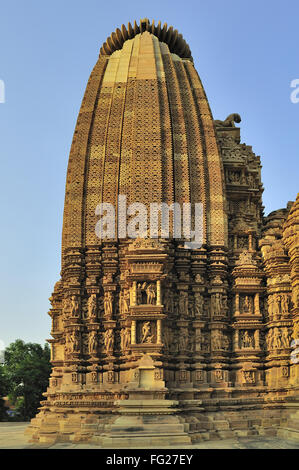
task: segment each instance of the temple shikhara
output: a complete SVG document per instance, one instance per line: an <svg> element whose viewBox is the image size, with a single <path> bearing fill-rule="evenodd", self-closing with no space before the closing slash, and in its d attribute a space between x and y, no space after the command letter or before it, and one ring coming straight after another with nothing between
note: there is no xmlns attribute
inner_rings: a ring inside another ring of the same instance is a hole
<svg viewBox="0 0 299 470"><path fill-rule="evenodd" d="M249 145L240 142L239 114L231 114L224 120L214 120L203 86L195 68L188 44L176 29L144 19L115 30L102 46L98 60L89 78L76 125L68 163L63 224L61 276L50 299L52 368L50 382L38 413L27 430L32 442L47 443L58 441L90 441L105 447L121 447L189 444L200 440L259 434L299 439L299 241L299 199L265 217L262 202L261 161ZM127 204L142 203L146 208L152 203L203 204L203 243L200 249L187 249L182 238L149 237L100 239L94 230L99 220L96 208L101 203L110 203L115 207L117 227L121 224L117 212L119 195L126 195Z"/></svg>

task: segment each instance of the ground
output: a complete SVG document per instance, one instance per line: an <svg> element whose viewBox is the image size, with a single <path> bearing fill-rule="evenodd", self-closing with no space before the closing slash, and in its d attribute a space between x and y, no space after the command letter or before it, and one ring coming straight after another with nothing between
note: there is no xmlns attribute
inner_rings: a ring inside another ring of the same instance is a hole
<svg viewBox="0 0 299 470"><path fill-rule="evenodd" d="M251 436L253 437L239 437L231 439L207 441L195 444L191 446L177 447L172 448L197 449L299 449L299 443L283 440L273 437ZM49 446L41 446L29 444L24 435L24 432L29 423L11 423L0 423L0 449L38 449L42 448L61 449L99 449L99 447L91 444L67 443L59 443Z"/></svg>

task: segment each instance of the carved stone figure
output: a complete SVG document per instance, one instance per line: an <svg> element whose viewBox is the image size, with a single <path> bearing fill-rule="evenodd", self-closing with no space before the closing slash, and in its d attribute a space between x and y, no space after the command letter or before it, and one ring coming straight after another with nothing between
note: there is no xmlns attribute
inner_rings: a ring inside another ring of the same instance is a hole
<svg viewBox="0 0 299 470"><path fill-rule="evenodd" d="M222 308L223 313L227 313L228 309L228 302L227 295L223 294L222 297L221 306L221 310Z"/></svg>
<svg viewBox="0 0 299 470"><path fill-rule="evenodd" d="M174 313L174 316L177 317L178 317L180 312L179 309L179 297L178 293L175 292L173 297L174 301L173 299L174 311L173 309Z"/></svg>
<svg viewBox="0 0 299 470"><path fill-rule="evenodd" d="M178 334L177 332L174 332L172 336L172 341L170 342L170 346L169 348L171 353L177 353L179 349L179 345Z"/></svg>
<svg viewBox="0 0 299 470"><path fill-rule="evenodd" d="M168 290L164 292L163 299L163 303L165 307L165 311L168 312L172 313L173 311L173 294L171 290L169 288Z"/></svg>
<svg viewBox="0 0 299 470"><path fill-rule="evenodd" d="M212 309L212 313L216 316L217 316L221 315L222 309L222 298L221 294L217 292L217 293L212 296L211 301Z"/></svg>
<svg viewBox="0 0 299 470"><path fill-rule="evenodd" d="M273 314L274 300L273 295L269 295L267 300L268 312L268 313L271 318Z"/></svg>
<svg viewBox="0 0 299 470"><path fill-rule="evenodd" d="M113 305L113 296L112 292L108 291L109 292L105 292L104 297L104 317L108 319L111 319L112 317Z"/></svg>
<svg viewBox="0 0 299 470"><path fill-rule="evenodd" d="M203 314L203 310L204 302L203 297L200 293L196 292L194 295L194 304L195 316L199 317Z"/></svg>
<svg viewBox="0 0 299 470"><path fill-rule="evenodd" d="M79 331L76 330L72 332L69 338L70 350L70 352L79 352L80 350L81 343L80 339L80 335Z"/></svg>
<svg viewBox="0 0 299 470"><path fill-rule="evenodd" d="M155 304L156 295L155 288L154 284L150 283L147 287L146 289L147 299L147 304Z"/></svg>
<svg viewBox="0 0 299 470"><path fill-rule="evenodd" d="M150 343L152 342L151 327L150 321L147 321L143 323L142 330L142 334L141 343Z"/></svg>
<svg viewBox="0 0 299 470"><path fill-rule="evenodd" d="M222 335L221 331L217 330L216 330L212 332L212 336L211 341L212 350L221 350L222 348Z"/></svg>
<svg viewBox="0 0 299 470"><path fill-rule="evenodd" d="M228 351L230 347L230 342L228 336L224 335L223 334L222 343L222 348L226 351Z"/></svg>
<svg viewBox="0 0 299 470"><path fill-rule="evenodd" d="M88 346L89 353L94 354L96 354L98 350L98 345L99 345L98 341L97 332L93 330L94 331L91 331L89 335Z"/></svg>
<svg viewBox="0 0 299 470"><path fill-rule="evenodd" d="M289 348L291 339L291 335L289 333L288 328L284 327L283 329L282 327L281 343L283 348Z"/></svg>
<svg viewBox="0 0 299 470"><path fill-rule="evenodd" d="M71 300L68 296L64 298L63 303L63 319L66 320L68 318L70 309L71 309Z"/></svg>
<svg viewBox="0 0 299 470"><path fill-rule="evenodd" d="M204 282L204 280L202 276L200 275L202 274L196 274L195 278L195 282L199 284L203 284Z"/></svg>
<svg viewBox="0 0 299 470"><path fill-rule="evenodd" d="M122 317L127 315L129 312L130 297L130 293L129 289L125 289L119 292L119 310L120 314Z"/></svg>
<svg viewBox="0 0 299 470"><path fill-rule="evenodd" d="M273 311L273 315L279 315L281 312L281 296L279 294L275 294L274 296Z"/></svg>
<svg viewBox="0 0 299 470"><path fill-rule="evenodd" d="M282 347L281 334L279 329L278 328L274 328L273 343L273 349L281 349Z"/></svg>
<svg viewBox="0 0 299 470"><path fill-rule="evenodd" d="M188 293L184 291L182 291L180 292L179 301L179 306L180 314L183 315L188 315Z"/></svg>
<svg viewBox="0 0 299 470"><path fill-rule="evenodd" d="M130 297L130 293L128 289L124 289L123 294L123 314L125 314L125 315L129 313Z"/></svg>
<svg viewBox="0 0 299 470"><path fill-rule="evenodd" d="M282 314L285 314L289 312L289 295L285 293L281 296L281 310Z"/></svg>
<svg viewBox="0 0 299 470"><path fill-rule="evenodd" d="M75 297L74 294L71 298L71 316L74 317L79 318L80 316L80 304L78 299L76 295Z"/></svg>
<svg viewBox="0 0 299 470"><path fill-rule="evenodd" d="M247 250L248 246L248 237L240 236L238 238L238 248L241 249L246 248Z"/></svg>
<svg viewBox="0 0 299 470"><path fill-rule="evenodd" d="M131 333L129 328L123 328L121 331L121 349L122 351L126 351L127 350L130 343Z"/></svg>
<svg viewBox="0 0 299 470"><path fill-rule="evenodd" d="M223 370L219 369L215 370L215 377L217 382L219 382L223 380Z"/></svg>
<svg viewBox="0 0 299 470"><path fill-rule="evenodd" d="M163 330L163 342L166 349L170 349L169 348L171 342L170 338L171 334L170 329L169 327L165 326Z"/></svg>
<svg viewBox="0 0 299 470"><path fill-rule="evenodd" d="M186 350L187 349L188 341L188 333L185 329L181 329L179 336L179 349L181 352Z"/></svg>
<svg viewBox="0 0 299 470"><path fill-rule="evenodd" d="M243 306L243 312L245 313L252 314L253 312L253 303L252 298L247 295L246 295L244 299Z"/></svg>
<svg viewBox="0 0 299 470"><path fill-rule="evenodd" d="M267 347L268 350L272 350L273 348L274 333L273 329L270 329L267 335L266 341Z"/></svg>
<svg viewBox="0 0 299 470"><path fill-rule="evenodd" d="M254 370L243 370L243 379L244 383L251 383L251 384L255 382Z"/></svg>
<svg viewBox="0 0 299 470"><path fill-rule="evenodd" d="M243 348L254 348L254 339L252 334L249 334L249 333L246 329L243 333L241 343Z"/></svg>
<svg viewBox="0 0 299 470"><path fill-rule="evenodd" d="M105 351L107 355L111 355L113 353L114 345L114 334L113 329L109 329L105 331L104 336L104 343Z"/></svg>
<svg viewBox="0 0 299 470"><path fill-rule="evenodd" d="M96 294L92 294L89 296L88 303L88 317L91 318L96 318L97 316L97 301Z"/></svg>
<svg viewBox="0 0 299 470"><path fill-rule="evenodd" d="M241 118L239 114L235 113L231 114L223 121L219 120L214 120L214 123L216 127L235 127L235 122L238 123L242 122L241 121Z"/></svg>
<svg viewBox="0 0 299 470"><path fill-rule="evenodd" d="M146 284L147 283L143 283L143 286L140 282L139 284L138 282L136 291L137 297L137 305L139 305L143 304L143 298L142 294L145 288Z"/></svg>
<svg viewBox="0 0 299 470"><path fill-rule="evenodd" d="M202 351L206 353L209 353L210 351L210 346L209 333L202 333Z"/></svg>

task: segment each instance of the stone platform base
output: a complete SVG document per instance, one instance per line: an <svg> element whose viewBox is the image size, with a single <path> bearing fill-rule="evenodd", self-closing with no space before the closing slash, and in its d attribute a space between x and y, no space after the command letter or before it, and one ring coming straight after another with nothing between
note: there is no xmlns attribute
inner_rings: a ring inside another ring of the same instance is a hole
<svg viewBox="0 0 299 470"><path fill-rule="evenodd" d="M166 445L186 445L191 442L196 443L213 440L249 437L253 436L276 437L299 443L299 408L297 403L280 407L266 408L262 407L258 409L223 411L206 411L158 416L129 416L110 414L103 415L77 413L69 414L42 412L31 422L25 433L30 443L51 445L57 442L90 443L104 447L142 447L146 448Z"/></svg>
<svg viewBox="0 0 299 470"><path fill-rule="evenodd" d="M125 448L137 446L146 447L162 446L183 445L191 444L191 437L185 432L186 426L177 416L120 416L114 422L107 433L93 437L92 442L97 443L103 447L108 448L112 447Z"/></svg>

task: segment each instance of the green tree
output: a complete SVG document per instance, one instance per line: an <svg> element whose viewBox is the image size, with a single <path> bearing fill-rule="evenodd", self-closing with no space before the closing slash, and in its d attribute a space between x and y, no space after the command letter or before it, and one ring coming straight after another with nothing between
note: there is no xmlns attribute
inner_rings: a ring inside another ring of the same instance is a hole
<svg viewBox="0 0 299 470"><path fill-rule="evenodd" d="M4 366L0 364L0 421L7 419L6 409L4 405L4 401L2 397L6 396L8 392L8 383L7 378L4 371Z"/></svg>
<svg viewBox="0 0 299 470"><path fill-rule="evenodd" d="M48 344L45 344L44 349L40 344L34 343L25 343L19 339L7 347L5 351L5 356L4 371L8 385L9 397L16 406L16 409L20 414L23 420L30 420L37 413L40 402L43 398L42 393L46 391L48 384L51 369L50 360L50 349Z"/></svg>

